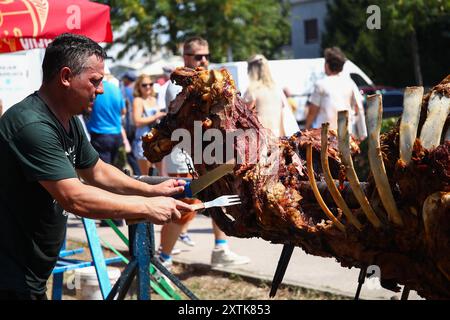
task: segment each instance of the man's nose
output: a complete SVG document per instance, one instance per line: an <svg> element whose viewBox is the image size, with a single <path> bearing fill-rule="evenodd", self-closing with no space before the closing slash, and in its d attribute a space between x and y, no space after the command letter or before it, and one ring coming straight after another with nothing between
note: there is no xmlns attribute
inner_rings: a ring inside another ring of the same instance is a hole
<svg viewBox="0 0 450 320"><path fill-rule="evenodd" d="M94 93L99 94L103 94L104 92L103 82L101 82L97 88L96 86L96 92Z"/></svg>

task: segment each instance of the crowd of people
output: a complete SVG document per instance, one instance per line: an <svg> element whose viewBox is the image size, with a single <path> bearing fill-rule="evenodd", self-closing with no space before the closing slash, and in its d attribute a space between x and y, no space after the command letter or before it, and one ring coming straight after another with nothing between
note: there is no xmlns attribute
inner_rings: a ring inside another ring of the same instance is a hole
<svg viewBox="0 0 450 320"><path fill-rule="evenodd" d="M162 224L158 258L167 268L171 267L175 246L178 241L192 247L196 246L189 234L189 225L196 215L190 206L196 199L175 200L172 196L183 191L184 181L176 178L192 177L186 162L193 163L189 155L177 147L159 163L149 163L143 154L141 138L170 111L170 103L182 89L168 79L174 68L167 66L157 94L154 88L155 80L151 75L127 72L116 79L105 66L106 53L98 44L86 37L68 34L56 37L46 50L43 65L43 81L40 89L12 107L0 119L0 147L5 151L0 161L4 169L0 175L0 214L5 232L0 233L0 298L25 299L46 299L46 283L56 262L64 238L67 219L66 211L84 217L99 219L112 219L118 225L123 225L123 219L144 218L155 224ZM275 136L291 135L299 129L294 115L296 106L288 90L279 88L272 78L267 59L260 53L248 59L249 86L243 97L247 107L255 111L263 126L271 130ZM318 128L324 122L329 122L331 128L336 128L337 111L350 109L356 117L364 113L351 79L340 76L346 56L337 48L327 48L325 52L325 78L315 84L313 93L309 99L306 128ZM250 258L234 253L229 247L228 238L211 219L214 237L210 264L215 267L250 263ZM183 47L184 67L194 68L199 67L208 68L210 58L209 43L201 37L193 37L186 40ZM157 186L151 186L131 178L125 174L117 159L120 152L125 153L126 162L134 175L165 175L173 178ZM24 192L30 197L29 201L19 201Z"/></svg>

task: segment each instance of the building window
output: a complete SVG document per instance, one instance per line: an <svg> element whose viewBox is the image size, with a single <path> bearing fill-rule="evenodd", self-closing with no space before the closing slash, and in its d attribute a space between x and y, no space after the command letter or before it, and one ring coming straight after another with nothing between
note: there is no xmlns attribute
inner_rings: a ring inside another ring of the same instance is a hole
<svg viewBox="0 0 450 320"><path fill-rule="evenodd" d="M318 20L316 19L309 19L311 20L306 20L304 21L305 39L305 43L308 44L314 43L318 42L319 38L318 29Z"/></svg>

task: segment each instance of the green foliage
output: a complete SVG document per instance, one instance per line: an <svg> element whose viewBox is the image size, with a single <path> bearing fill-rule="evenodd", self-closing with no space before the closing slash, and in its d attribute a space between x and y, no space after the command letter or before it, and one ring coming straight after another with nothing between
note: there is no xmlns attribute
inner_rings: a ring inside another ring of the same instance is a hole
<svg viewBox="0 0 450 320"><path fill-rule="evenodd" d="M382 134L387 132L393 129L399 120L399 117L390 117L392 118L387 118L382 120L381 128L380 133Z"/></svg>
<svg viewBox="0 0 450 320"><path fill-rule="evenodd" d="M445 77L450 69L450 61L448 57L450 53L450 0L379 0L376 4L381 8L381 29L368 30L366 23L369 15L366 11L368 6L374 4L371 0L335 0L329 2L326 25L327 33L323 36L322 47L337 46L341 47L348 57L362 68L376 83L401 87L414 84L414 74L413 51L411 44L411 37L415 33L418 43L418 50L423 77L425 85L434 85Z"/></svg>
<svg viewBox="0 0 450 320"><path fill-rule="evenodd" d="M113 28L117 29L126 22L131 20L135 22L134 26L130 27L124 35L114 40L125 45L122 55L134 45L147 49L151 54L162 47L168 47L174 54L178 54L180 45L188 36L199 35L209 40L213 62L222 62L226 61L228 53L232 52L233 60L245 60L255 53L263 53L269 58L274 58L281 47L290 42L290 24L286 12L288 12L288 1L279 0L129 0L96 0L112 6L111 16Z"/></svg>

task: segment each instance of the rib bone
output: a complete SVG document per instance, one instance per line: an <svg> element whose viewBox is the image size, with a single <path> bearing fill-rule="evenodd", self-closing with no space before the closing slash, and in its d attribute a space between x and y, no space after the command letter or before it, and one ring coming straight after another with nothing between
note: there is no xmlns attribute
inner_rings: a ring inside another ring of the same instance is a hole
<svg viewBox="0 0 450 320"><path fill-rule="evenodd" d="M340 209L341 209L348 220L351 223L361 232L362 227L361 223L357 219L350 210L338 189L335 183L330 171L327 152L328 148L328 133L329 123L322 123L321 140L321 159L322 169L324 176L325 181L327 185L329 191L333 199Z"/></svg>
<svg viewBox="0 0 450 320"><path fill-rule="evenodd" d="M420 138L422 146L427 149L433 149L439 145L444 125L448 115L450 112L450 98L444 95L442 95L436 92L433 92L430 98L428 106L427 118L422 128Z"/></svg>
<svg viewBox="0 0 450 320"><path fill-rule="evenodd" d="M348 123L349 115L347 110L343 111L338 111L338 129L339 149L341 157L341 160L344 165L346 172L347 177L352 188L352 192L353 192L367 218L375 228L381 227L381 222L373 210L360 186L360 183L355 171L350 151L349 138Z"/></svg>
<svg viewBox="0 0 450 320"><path fill-rule="evenodd" d="M426 243L428 248L436 262L438 268L450 282L450 258L447 253L450 249L450 243L447 241L442 241L448 234L450 229L450 225L448 222L448 214L450 211L450 192L436 192L427 197L424 203L422 216L424 225Z"/></svg>
<svg viewBox="0 0 450 320"><path fill-rule="evenodd" d="M333 223L335 224L337 228L343 232L345 232L345 227L333 214L329 209L325 203L318 189L314 175L312 160L312 145L308 143L307 147L306 154L308 176L314 195L322 210Z"/></svg>
<svg viewBox="0 0 450 320"><path fill-rule="evenodd" d="M406 87L404 94L404 104L403 112L400 125L400 161L405 165L409 164L411 157L412 151L417 134L417 130L419 122L421 107L422 100L424 89L423 87Z"/></svg>
<svg viewBox="0 0 450 320"><path fill-rule="evenodd" d="M403 225L402 219L396 205L389 183L382 157L380 142L380 136L382 112L382 98L380 94L368 96L367 101L368 106L367 113L368 148L368 155L370 166L380 198L387 212L389 219L398 225Z"/></svg>

